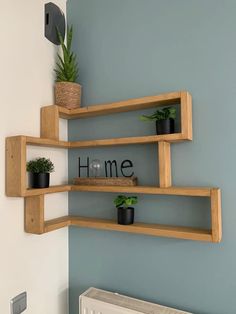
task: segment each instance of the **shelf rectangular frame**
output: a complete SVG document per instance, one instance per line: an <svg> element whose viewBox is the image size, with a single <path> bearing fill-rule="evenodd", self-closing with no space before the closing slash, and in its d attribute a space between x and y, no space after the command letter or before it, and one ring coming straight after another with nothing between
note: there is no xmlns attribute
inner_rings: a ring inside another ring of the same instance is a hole
<svg viewBox="0 0 236 314"><path fill-rule="evenodd" d="M71 142L69 144L70 148L81 148L116 145L151 143L162 141L176 142L186 140L192 140L192 99L190 94L186 91L168 93L154 96L150 96L105 104L93 105L76 109L68 109L53 105L41 108L41 135L47 135L46 138L54 140L58 138L58 117L66 119L75 119L86 118L131 111L153 108L160 106L168 106L176 104L180 104L180 111L181 131L178 133L164 135L144 136L120 138L97 140L87 140Z"/></svg>
<svg viewBox="0 0 236 314"><path fill-rule="evenodd" d="M208 194L202 193L204 197L210 197L211 203L211 229L204 229L180 226L170 226L157 224L141 223L136 223L132 225L120 225L115 221L104 219L92 218L76 216L65 216L45 221L44 218L44 195L29 196L25 197L25 231L34 234L41 234L69 226L75 226L83 228L88 228L133 233L137 233L146 235L166 237L201 241L205 241L217 243L221 241L222 236L221 219L220 189L212 188ZM166 195L183 195L187 194L185 189L178 191L178 189L172 194L172 188L166 189ZM104 188L102 192L112 192L111 187L106 189ZM87 191L89 192L93 191L92 186L87 186ZM74 189L74 191L84 191L84 189ZM202 196L198 191L197 196ZM122 187L117 187L117 191ZM126 193L132 193L130 190Z"/></svg>

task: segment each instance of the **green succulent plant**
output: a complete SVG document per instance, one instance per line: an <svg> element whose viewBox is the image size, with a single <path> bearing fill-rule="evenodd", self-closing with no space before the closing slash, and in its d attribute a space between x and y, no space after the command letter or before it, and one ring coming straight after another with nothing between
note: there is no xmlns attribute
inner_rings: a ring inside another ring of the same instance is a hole
<svg viewBox="0 0 236 314"><path fill-rule="evenodd" d="M129 206L137 204L138 200L137 196L132 196L128 197L124 195L120 195L115 198L114 203L117 208L120 207L128 208Z"/></svg>
<svg viewBox="0 0 236 314"><path fill-rule="evenodd" d="M78 66L76 58L76 55L71 51L71 47L73 35L73 29L71 25L71 27L67 26L68 31L67 32L67 36L66 43L65 45L64 40L59 30L57 28L57 35L60 42L60 45L62 49L62 54L63 52L62 58L58 53L57 56L58 60L56 63L57 67L54 70L56 74L56 82L75 82L78 77Z"/></svg>
<svg viewBox="0 0 236 314"><path fill-rule="evenodd" d="M38 157L40 158L37 158L28 162L26 166L27 172L38 173L50 173L54 171L54 166L50 159L47 159L43 157Z"/></svg>
<svg viewBox="0 0 236 314"><path fill-rule="evenodd" d="M139 118L143 121L157 121L169 119L176 119L176 108L172 107L165 107L165 108L157 110L151 115L143 115Z"/></svg>

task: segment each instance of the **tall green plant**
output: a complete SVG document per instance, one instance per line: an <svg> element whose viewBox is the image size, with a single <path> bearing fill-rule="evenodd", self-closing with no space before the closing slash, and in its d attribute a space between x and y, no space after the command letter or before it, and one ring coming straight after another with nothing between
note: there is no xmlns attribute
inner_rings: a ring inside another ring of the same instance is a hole
<svg viewBox="0 0 236 314"><path fill-rule="evenodd" d="M57 68L53 70L55 71L56 75L56 81L59 82L75 82L78 76L78 66L76 58L76 55L71 51L71 47L73 35L73 30L72 25L71 27L67 27L67 35L66 46L65 44L62 36L58 29L57 30L58 39L59 39L62 50L63 55L62 57L58 54L57 53L58 61L56 62Z"/></svg>

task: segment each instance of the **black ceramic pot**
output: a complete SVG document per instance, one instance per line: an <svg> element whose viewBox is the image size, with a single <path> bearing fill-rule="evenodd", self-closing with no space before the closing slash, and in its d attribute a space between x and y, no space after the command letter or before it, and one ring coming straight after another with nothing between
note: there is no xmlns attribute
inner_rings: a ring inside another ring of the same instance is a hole
<svg viewBox="0 0 236 314"><path fill-rule="evenodd" d="M156 121L156 131L157 135L166 134L171 134L175 132L175 120L171 118L169 119Z"/></svg>
<svg viewBox="0 0 236 314"><path fill-rule="evenodd" d="M50 177L50 173L34 173L30 172L29 175L29 186L32 188L48 188L49 186Z"/></svg>
<svg viewBox="0 0 236 314"><path fill-rule="evenodd" d="M117 208L117 212L118 224L125 225L133 224L134 220L134 208L130 207L126 208L121 207Z"/></svg>

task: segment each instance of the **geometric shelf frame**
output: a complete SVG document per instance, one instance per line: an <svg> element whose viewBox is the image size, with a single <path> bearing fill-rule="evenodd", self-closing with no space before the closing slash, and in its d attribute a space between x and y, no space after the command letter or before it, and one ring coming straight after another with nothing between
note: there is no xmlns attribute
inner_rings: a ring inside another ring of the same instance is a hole
<svg viewBox="0 0 236 314"><path fill-rule="evenodd" d="M107 104L103 104L74 109L68 109L52 105L41 108L41 129L40 138L20 135L6 138L6 195L13 197L25 197L25 231L29 233L40 234L68 226L72 226L143 234L155 236L214 242L220 242L222 237L221 204L221 192L219 188L211 187L173 187L171 181L171 143L187 140L192 140L192 108L191 95L185 91L171 93L128 100ZM54 186L44 189L26 189L26 145L31 145L62 148L66 149L109 146L139 144L147 144L155 142L158 146L159 186L138 186L130 187L108 186L92 186L64 185ZM73 191L131 193L136 193L160 195L173 195L199 197L209 197L211 202L211 229L207 230L204 229L153 224L136 223L128 226L119 225L114 221L102 219L73 216L67 216L45 221L44 216L44 194L63 192ZM120 138L69 142L59 140L59 118L72 119L88 118L93 116L104 115L151 108L159 106L168 106L174 104L180 104L181 129L179 133L170 134Z"/></svg>

